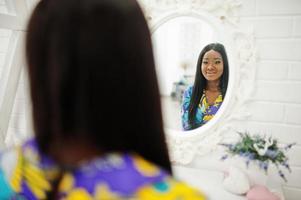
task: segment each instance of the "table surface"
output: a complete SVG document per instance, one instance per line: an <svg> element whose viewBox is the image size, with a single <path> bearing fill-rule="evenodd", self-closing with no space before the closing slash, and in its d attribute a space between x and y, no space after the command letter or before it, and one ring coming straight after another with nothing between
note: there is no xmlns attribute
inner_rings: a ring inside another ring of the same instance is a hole
<svg viewBox="0 0 301 200"><path fill-rule="evenodd" d="M203 169L199 169L189 168L181 166L173 166L173 172L175 177L195 187L201 191L205 194L208 200L246 200L247 198L243 195L236 195L229 192L224 189L222 183L224 176L224 174L220 171ZM280 196L282 200L284 200L283 194L282 191L281 186L273 186L273 188L269 187L271 191L276 193Z"/></svg>

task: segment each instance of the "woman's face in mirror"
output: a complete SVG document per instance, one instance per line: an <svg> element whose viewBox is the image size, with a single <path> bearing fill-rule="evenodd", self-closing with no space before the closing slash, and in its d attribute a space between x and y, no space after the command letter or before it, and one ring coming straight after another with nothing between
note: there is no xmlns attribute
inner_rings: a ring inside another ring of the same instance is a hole
<svg viewBox="0 0 301 200"><path fill-rule="evenodd" d="M210 50L204 54L203 61L202 59L201 71L203 75L207 81L214 81L219 80L223 73L224 66L223 65L223 60L221 55L219 52L212 50Z"/></svg>

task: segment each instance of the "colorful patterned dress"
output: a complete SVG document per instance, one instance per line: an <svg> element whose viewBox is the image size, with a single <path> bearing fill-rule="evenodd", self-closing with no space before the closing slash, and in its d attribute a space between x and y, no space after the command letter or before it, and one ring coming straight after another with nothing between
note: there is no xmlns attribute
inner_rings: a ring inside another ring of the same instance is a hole
<svg viewBox="0 0 301 200"><path fill-rule="evenodd" d="M122 199L141 200L176 200L180 199L191 200L204 200L205 198L201 192L173 178L163 170L136 154L130 154L110 153L93 160L81 163L78 167L65 171L58 186L59 199L70 200L118 200ZM22 146L15 149L11 149L0 154L0 199L27 199L25 200L45 199L48 193L51 189L53 180L57 179L59 172L58 168L53 161L38 152L36 143L34 139L28 141Z"/></svg>
<svg viewBox="0 0 301 200"><path fill-rule="evenodd" d="M217 97L214 103L215 104L210 105L207 100L205 93L203 93L198 107L196 113L195 124L199 127L203 125L213 118L219 109L223 101L223 98L221 94ZM191 124L188 123L188 116L189 106L191 99L193 86L189 86L185 91L183 95L182 107L181 110L182 122L182 126L184 130L188 130L192 129Z"/></svg>

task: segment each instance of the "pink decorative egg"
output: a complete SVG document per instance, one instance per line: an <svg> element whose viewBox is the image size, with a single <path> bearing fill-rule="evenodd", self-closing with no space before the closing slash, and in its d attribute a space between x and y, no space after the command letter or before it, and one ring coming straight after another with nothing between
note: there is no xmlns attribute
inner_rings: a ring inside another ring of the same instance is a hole
<svg viewBox="0 0 301 200"><path fill-rule="evenodd" d="M246 196L248 200L280 200L280 198L271 192L264 186L259 185L255 185L247 192Z"/></svg>

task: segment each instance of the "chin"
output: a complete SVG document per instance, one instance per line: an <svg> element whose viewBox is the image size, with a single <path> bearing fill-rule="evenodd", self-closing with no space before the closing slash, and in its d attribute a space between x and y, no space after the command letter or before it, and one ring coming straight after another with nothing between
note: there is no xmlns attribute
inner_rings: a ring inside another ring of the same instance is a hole
<svg viewBox="0 0 301 200"><path fill-rule="evenodd" d="M208 81L215 81L220 80L221 76L217 75L207 76L209 75L205 76L205 79Z"/></svg>
<svg viewBox="0 0 301 200"><path fill-rule="evenodd" d="M206 77L207 81L215 81L219 79L220 78L214 77Z"/></svg>

